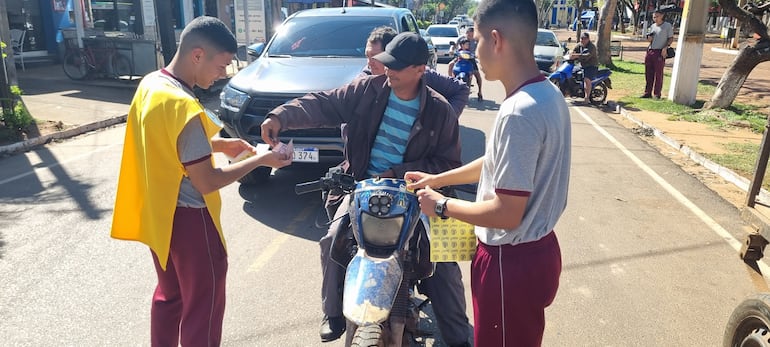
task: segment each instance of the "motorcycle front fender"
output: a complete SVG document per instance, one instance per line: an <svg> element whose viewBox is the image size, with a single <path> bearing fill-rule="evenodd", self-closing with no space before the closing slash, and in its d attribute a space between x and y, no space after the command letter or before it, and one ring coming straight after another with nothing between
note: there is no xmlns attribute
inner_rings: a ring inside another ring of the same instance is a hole
<svg viewBox="0 0 770 347"><path fill-rule="evenodd" d="M344 282L343 303L343 313L347 319L359 326L381 323L387 319L389 315L403 277L403 269L395 255L383 259L366 256L364 249L359 249L357 253L348 265Z"/></svg>

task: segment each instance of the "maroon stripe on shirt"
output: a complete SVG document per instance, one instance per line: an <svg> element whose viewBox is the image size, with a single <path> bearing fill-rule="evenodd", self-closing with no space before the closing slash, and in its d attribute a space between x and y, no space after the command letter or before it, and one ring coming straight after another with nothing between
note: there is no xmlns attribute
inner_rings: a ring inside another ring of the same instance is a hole
<svg viewBox="0 0 770 347"><path fill-rule="evenodd" d="M509 98L519 91L522 88L527 85L539 82L546 80L545 76L541 74L541 75L535 77L531 79L526 81L521 85L505 97L507 98L505 99Z"/></svg>
<svg viewBox="0 0 770 347"><path fill-rule="evenodd" d="M532 193L527 191L511 190L507 189L502 189L498 188L494 190L496 191L494 192L505 195L518 196L527 197L531 196Z"/></svg>
<svg viewBox="0 0 770 347"><path fill-rule="evenodd" d="M182 163L183 166L188 166L193 165L206 160L211 157L211 154L208 154L200 158L187 162Z"/></svg>

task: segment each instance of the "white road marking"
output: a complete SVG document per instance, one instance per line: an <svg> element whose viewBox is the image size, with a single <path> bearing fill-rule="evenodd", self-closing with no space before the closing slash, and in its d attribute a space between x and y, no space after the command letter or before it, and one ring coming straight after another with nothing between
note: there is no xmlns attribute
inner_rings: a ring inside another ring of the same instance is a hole
<svg viewBox="0 0 770 347"><path fill-rule="evenodd" d="M708 226L720 237L732 247L736 252L740 252L742 243L736 239L726 230L696 205L688 199L685 196L649 167L605 130L595 122L584 112L578 108L572 108L576 111L601 134L619 149L639 167L679 202L687 208L703 222ZM770 274L770 267L762 260L757 262L762 274Z"/></svg>
<svg viewBox="0 0 770 347"><path fill-rule="evenodd" d="M307 207L298 214L286 228L284 228L283 233L277 237L273 239L269 245L265 249L250 266L247 272L259 272L263 266L277 253L283 243L287 241L291 235L293 235L300 223L307 219L315 209L320 207L313 205Z"/></svg>

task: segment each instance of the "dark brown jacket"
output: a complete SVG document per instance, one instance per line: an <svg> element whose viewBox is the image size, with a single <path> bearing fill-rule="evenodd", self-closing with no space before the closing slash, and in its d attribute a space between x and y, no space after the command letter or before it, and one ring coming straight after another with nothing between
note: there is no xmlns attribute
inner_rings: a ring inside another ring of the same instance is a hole
<svg viewBox="0 0 770 347"><path fill-rule="evenodd" d="M274 109L268 115L279 120L283 130L328 127L337 127L347 122L347 140L346 151L347 171L355 176L357 180L364 180L369 163L371 150L387 105L391 89L388 85L386 75L381 75L357 79L349 84L333 90L307 94ZM438 173L461 166L458 117L444 98L421 82L420 105L417 117L410 133L403 159L403 163L392 168L397 178L403 178L405 172L417 170L430 173Z"/></svg>

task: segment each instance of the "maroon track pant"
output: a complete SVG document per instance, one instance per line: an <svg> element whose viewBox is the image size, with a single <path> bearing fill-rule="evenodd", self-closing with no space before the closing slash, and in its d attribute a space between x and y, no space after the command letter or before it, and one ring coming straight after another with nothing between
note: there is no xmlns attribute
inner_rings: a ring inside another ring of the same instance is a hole
<svg viewBox="0 0 770 347"><path fill-rule="evenodd" d="M490 246L479 242L475 256L471 265L471 283L474 314L474 347L532 347L541 345L545 323L544 309L551 304L557 292L561 270L561 255L558 241L553 231L538 241L516 245Z"/></svg>
<svg viewBox="0 0 770 347"><path fill-rule="evenodd" d="M653 95L657 97L661 96L663 81L663 73L665 64L665 60L661 53L662 50L658 49L648 49L645 58L645 73L646 85L644 95Z"/></svg>
<svg viewBox="0 0 770 347"><path fill-rule="evenodd" d="M228 265L226 253L217 230L207 209L177 207L174 218L170 252L166 270L162 271L156 254L152 253L158 278L158 284L153 295L151 311L151 346L179 346L181 336L181 346L218 346L221 340L222 326L225 304L225 282Z"/></svg>

